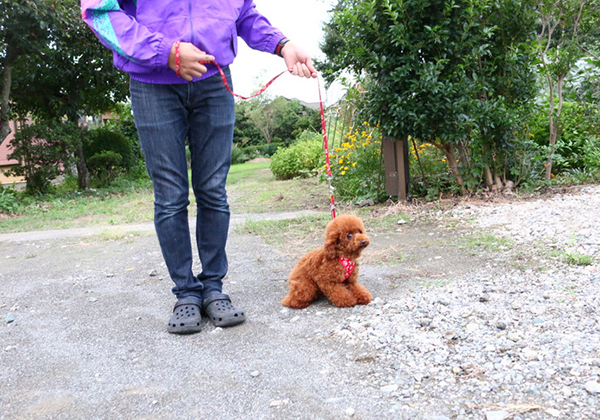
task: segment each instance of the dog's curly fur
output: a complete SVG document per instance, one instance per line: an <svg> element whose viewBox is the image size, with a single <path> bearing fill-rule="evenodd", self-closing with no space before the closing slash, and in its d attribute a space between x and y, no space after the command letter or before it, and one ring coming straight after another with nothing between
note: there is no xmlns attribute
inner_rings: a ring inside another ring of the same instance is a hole
<svg viewBox="0 0 600 420"><path fill-rule="evenodd" d="M357 282L359 268L357 260L364 248L369 245L369 239L365 232L364 224L358 217L350 215L342 215L333 219L326 228L324 247L312 251L303 256L293 269L288 279L289 293L281 300L284 306L301 309L307 307L316 300L324 295L337 307L350 307L360 304L368 304L372 297L370 292L361 284ZM346 258L355 263L354 269L348 278L344 278L346 271L339 258Z"/></svg>

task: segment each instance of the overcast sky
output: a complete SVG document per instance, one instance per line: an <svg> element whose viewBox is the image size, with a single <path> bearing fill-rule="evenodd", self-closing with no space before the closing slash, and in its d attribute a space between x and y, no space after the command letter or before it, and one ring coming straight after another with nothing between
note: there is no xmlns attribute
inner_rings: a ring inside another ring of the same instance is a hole
<svg viewBox="0 0 600 420"><path fill-rule="evenodd" d="M255 0L257 10L265 16L289 38L304 48L314 57L323 57L319 47L322 40L322 24L328 20L328 10L335 4L335 0L301 0L297 1L283 0ZM282 59L273 55L249 49L240 37L238 55L231 67L235 92L244 96L248 96L286 68ZM318 89L316 80L309 80L285 74L270 86L268 91L271 96L283 96L293 99L298 99L308 102L318 102Z"/></svg>

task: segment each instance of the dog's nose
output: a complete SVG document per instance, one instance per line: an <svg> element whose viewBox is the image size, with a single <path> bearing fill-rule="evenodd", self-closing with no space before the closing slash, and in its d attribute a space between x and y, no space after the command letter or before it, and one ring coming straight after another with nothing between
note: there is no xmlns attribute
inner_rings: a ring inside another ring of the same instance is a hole
<svg viewBox="0 0 600 420"><path fill-rule="evenodd" d="M369 244L370 243L366 240L362 240L361 242L361 246L364 247L368 246Z"/></svg>

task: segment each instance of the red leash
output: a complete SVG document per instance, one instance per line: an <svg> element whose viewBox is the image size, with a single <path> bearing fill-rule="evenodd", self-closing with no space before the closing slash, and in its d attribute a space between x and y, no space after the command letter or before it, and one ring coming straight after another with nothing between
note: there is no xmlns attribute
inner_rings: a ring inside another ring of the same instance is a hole
<svg viewBox="0 0 600 420"><path fill-rule="evenodd" d="M209 63L215 65L219 71L222 80L225 86L230 93L234 96L244 100L250 99L257 96L261 94L278 78L282 75L291 70L286 70L280 73L272 79L265 85L259 90L250 96L246 97L237 94L233 92L229 84L223 71L219 65L214 61L208 62ZM204 62L200 64L205 64Z"/></svg>
<svg viewBox="0 0 600 420"><path fill-rule="evenodd" d="M330 209L333 220L336 216L335 205L333 192L334 188L332 185L332 176L329 155L328 142L327 138L325 116L323 103L321 95L321 89L320 82L317 78L318 86L321 118L323 138L325 158L326 160L326 168L327 178L329 190Z"/></svg>
<svg viewBox="0 0 600 420"><path fill-rule="evenodd" d="M323 138L327 178L329 190L330 208L332 219L336 218L335 204L333 192L334 188L332 185L332 177L326 129L326 125L323 101L322 99L320 82L317 78L318 85L320 108L320 112L322 127ZM231 88L221 67L215 61L211 61L208 63L215 65L219 71L223 82L228 91L234 96L246 100L257 96L264 92L275 80L285 73L289 72L290 70L283 71L273 78L259 90L250 96L246 97L234 93Z"/></svg>

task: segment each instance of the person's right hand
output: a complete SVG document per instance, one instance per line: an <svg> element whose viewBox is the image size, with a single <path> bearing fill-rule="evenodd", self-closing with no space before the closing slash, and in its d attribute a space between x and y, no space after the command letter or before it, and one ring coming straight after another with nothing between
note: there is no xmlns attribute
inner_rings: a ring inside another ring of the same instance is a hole
<svg viewBox="0 0 600 420"><path fill-rule="evenodd" d="M194 77L200 78L208 69L200 62L209 62L215 60L214 56L208 54L198 49L197 47L190 43L184 42L180 42L179 49L179 66L179 76L188 81L192 81ZM175 71L177 70L175 54L175 42L172 46L169 56L168 63L169 67Z"/></svg>

